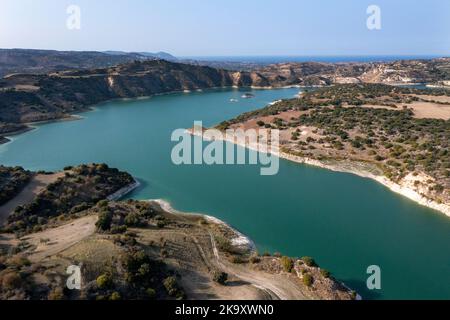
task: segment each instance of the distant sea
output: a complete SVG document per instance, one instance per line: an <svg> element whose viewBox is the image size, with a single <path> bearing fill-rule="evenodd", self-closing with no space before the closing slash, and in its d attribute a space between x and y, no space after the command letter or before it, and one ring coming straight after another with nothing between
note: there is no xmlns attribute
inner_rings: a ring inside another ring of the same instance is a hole
<svg viewBox="0 0 450 320"><path fill-rule="evenodd" d="M328 62L332 63L345 62L386 62L400 60L426 59L438 58L442 56L428 55L374 55L370 56L201 56L179 57L182 59L189 59L205 61L230 62L240 62L262 64L268 64L288 62Z"/></svg>

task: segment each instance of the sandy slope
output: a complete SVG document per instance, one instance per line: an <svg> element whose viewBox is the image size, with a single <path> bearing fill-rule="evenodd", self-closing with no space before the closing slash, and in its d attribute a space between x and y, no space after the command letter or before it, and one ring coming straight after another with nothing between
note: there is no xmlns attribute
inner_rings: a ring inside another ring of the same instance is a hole
<svg viewBox="0 0 450 320"><path fill-rule="evenodd" d="M51 256L53 256L77 243L95 233L95 223L98 219L97 215L91 215L73 221L65 225L56 228L48 229L42 232L32 234L21 239L36 247L29 257L31 261L39 261Z"/></svg>

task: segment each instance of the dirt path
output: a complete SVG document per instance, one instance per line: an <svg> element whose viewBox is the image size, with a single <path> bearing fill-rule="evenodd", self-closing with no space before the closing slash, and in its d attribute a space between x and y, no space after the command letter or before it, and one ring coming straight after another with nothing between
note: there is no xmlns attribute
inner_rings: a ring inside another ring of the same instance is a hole
<svg viewBox="0 0 450 320"><path fill-rule="evenodd" d="M224 272L234 275L242 280L250 283L255 287L263 291L273 300L300 300L309 299L309 297L302 292L301 292L299 287L284 277L256 271L243 267L231 264L221 258L212 234L210 232L211 243L216 262Z"/></svg>
<svg viewBox="0 0 450 320"><path fill-rule="evenodd" d="M312 297L299 286L285 276L267 273L249 269L247 266L236 265L222 259L216 245L213 234L208 230L206 236L210 238L206 243L199 240L195 235L189 234L183 232L184 236L191 238L199 254L201 259L208 269L215 266L230 276L242 280L240 281L250 285L258 291L260 296L270 300L298 300L311 299ZM178 218L189 222L186 215L175 213ZM174 211L172 208L164 209L168 211Z"/></svg>
<svg viewBox="0 0 450 320"><path fill-rule="evenodd" d="M95 233L95 224L98 218L97 215L91 215L73 221L65 225L27 236L21 239L36 247L29 257L31 261L39 261L51 256L53 256L66 249L74 245Z"/></svg>
<svg viewBox="0 0 450 320"><path fill-rule="evenodd" d="M42 191L45 187L54 182L65 174L63 173L54 173L56 174L45 175L41 174L35 175L27 185L17 196L9 201L5 204L0 207L0 224L4 223L7 219L10 214L14 211L16 207L27 204L33 201L34 197Z"/></svg>

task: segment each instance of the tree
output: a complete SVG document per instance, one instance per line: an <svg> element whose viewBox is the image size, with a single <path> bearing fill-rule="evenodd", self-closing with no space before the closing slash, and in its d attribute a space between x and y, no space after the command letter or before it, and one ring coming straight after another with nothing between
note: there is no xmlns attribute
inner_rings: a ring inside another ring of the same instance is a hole
<svg viewBox="0 0 450 320"><path fill-rule="evenodd" d="M97 222L96 223L97 230L98 229L102 231L106 231L110 229L112 221L112 214L108 211L104 211L100 213L99 212L99 217Z"/></svg>
<svg viewBox="0 0 450 320"><path fill-rule="evenodd" d="M303 256L301 260L308 266L311 267L317 267L317 265L313 258L305 256L304 258Z"/></svg>
<svg viewBox="0 0 450 320"><path fill-rule="evenodd" d="M152 300L156 298L156 292L155 290L151 288L147 288L146 292L147 296L148 299Z"/></svg>
<svg viewBox="0 0 450 320"><path fill-rule="evenodd" d="M306 273L305 275L304 273L302 280L305 285L309 287L313 284L314 280L312 276L310 274Z"/></svg>
<svg viewBox="0 0 450 320"><path fill-rule="evenodd" d="M226 285L225 284L228 279L228 274L224 272L218 270L214 270L212 273L212 277L213 281L218 283L222 285Z"/></svg>
<svg viewBox="0 0 450 320"><path fill-rule="evenodd" d="M113 283L111 276L108 274L102 274L96 279L96 283L99 288L102 289L108 289L112 287Z"/></svg>

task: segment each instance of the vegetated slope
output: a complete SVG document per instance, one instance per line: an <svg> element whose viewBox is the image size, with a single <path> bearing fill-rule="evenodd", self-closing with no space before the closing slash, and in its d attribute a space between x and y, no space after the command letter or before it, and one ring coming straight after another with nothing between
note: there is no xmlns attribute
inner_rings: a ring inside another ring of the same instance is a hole
<svg viewBox="0 0 450 320"><path fill-rule="evenodd" d="M256 128L261 127L280 130L281 138L281 150L289 154L312 159L332 161L353 161L365 164L366 169L376 174L383 175L395 182L414 190L419 194L438 203L450 204L450 152L449 148L450 134L450 103L448 90L424 90L401 88L378 84L349 84L324 88L311 92L305 93L298 99L285 100L262 109L241 115L218 126L221 129L243 126ZM446 120L438 117L420 118L415 113L432 107L445 109L447 113Z"/></svg>
<svg viewBox="0 0 450 320"><path fill-rule="evenodd" d="M197 215L174 214L163 210L157 202L146 202L130 200L122 202L103 201L83 212L83 217L57 227L23 237L16 246L11 241L5 243L9 253L0 250L0 299L78 299L101 300L136 299L151 300L186 299L355 299L355 293L345 287L332 277L328 271L319 268L311 258L294 259L266 254L262 257L247 247L243 248L232 243L237 233L227 226ZM75 263L82 266L82 290L66 290L66 268ZM97 231L94 233L86 223L95 223ZM72 243L74 233L80 234L78 241ZM91 218L98 215L97 223Z"/></svg>
<svg viewBox="0 0 450 320"><path fill-rule="evenodd" d="M267 81L255 74L229 72L229 71L197 66L181 64L160 60L135 62L110 68L98 69L87 71L69 71L46 75L15 75L0 81L0 129L4 135L8 131L17 130L17 125L27 122L57 119L64 117L71 113L84 110L88 106L104 101L115 98L138 97L177 91L202 89L227 86L249 86L254 85L263 86L270 85Z"/></svg>
<svg viewBox="0 0 450 320"><path fill-rule="evenodd" d="M2 205L17 195L22 189L30 180L32 176L31 172L27 171L20 167L15 167L13 168L0 165L0 206Z"/></svg>
<svg viewBox="0 0 450 320"><path fill-rule="evenodd" d="M136 60L141 60L157 58L159 56L145 55L134 53L117 52L113 54L91 51L66 51L44 50L22 49L0 49L0 77L10 74L16 73L39 74L74 69L89 69L103 67L107 67Z"/></svg>
<svg viewBox="0 0 450 320"><path fill-rule="evenodd" d="M52 220L56 218L61 219L75 215L82 211L94 206L97 202L134 183L133 177L127 173L111 168L104 164L92 164L91 166L83 165L73 168L68 168L64 176L47 186L43 192L39 193L31 203L24 206L17 207L12 215L10 215L4 229L6 232L26 233L40 231L43 227L47 227Z"/></svg>
<svg viewBox="0 0 450 320"><path fill-rule="evenodd" d="M361 63L333 64L308 62L271 65L251 72L216 69L204 66L177 63L161 60L136 61L112 67L86 70L63 71L44 75L36 75L16 74L0 80L0 134L4 135L16 131L26 129L25 123L29 122L59 119L68 116L72 113L85 110L88 106L111 99L140 97L171 92L219 87L279 87L289 85L327 85L339 83L388 82L419 82L446 83L450 78L450 59L436 59L434 60L407 61L392 63Z"/></svg>

